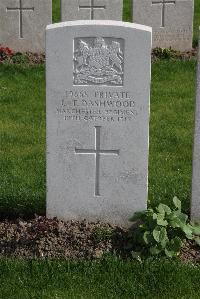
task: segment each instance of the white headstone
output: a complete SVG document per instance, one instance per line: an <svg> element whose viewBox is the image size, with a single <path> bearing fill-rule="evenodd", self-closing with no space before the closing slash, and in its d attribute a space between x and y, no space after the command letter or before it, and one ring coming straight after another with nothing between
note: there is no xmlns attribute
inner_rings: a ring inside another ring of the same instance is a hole
<svg viewBox="0 0 200 299"><path fill-rule="evenodd" d="M197 86L196 103L195 124L194 146L193 155L193 173L192 188L192 192L191 213L191 220L200 222L200 34L199 36L199 53L198 58L197 79Z"/></svg>
<svg viewBox="0 0 200 299"><path fill-rule="evenodd" d="M23 52L27 51L36 52L43 52L45 48L45 29L47 25L52 23L52 0L0 0L0 44L9 47L14 50Z"/></svg>
<svg viewBox="0 0 200 299"><path fill-rule="evenodd" d="M194 0L133 0L133 20L134 22L146 25L151 26L153 30L153 48L157 47L166 48L172 47L174 49L182 51L189 50L192 48L193 24Z"/></svg>
<svg viewBox="0 0 200 299"><path fill-rule="evenodd" d="M47 98L47 217L57 217L65 220L76 219L98 220L120 225L127 225L129 217L135 212L146 209L147 199L149 128L150 69L151 63L151 28L139 25L114 21L74 21L47 26L46 37Z"/></svg>
<svg viewBox="0 0 200 299"><path fill-rule="evenodd" d="M61 0L61 17L62 21L85 20L118 20L122 20L123 6L123 0Z"/></svg>

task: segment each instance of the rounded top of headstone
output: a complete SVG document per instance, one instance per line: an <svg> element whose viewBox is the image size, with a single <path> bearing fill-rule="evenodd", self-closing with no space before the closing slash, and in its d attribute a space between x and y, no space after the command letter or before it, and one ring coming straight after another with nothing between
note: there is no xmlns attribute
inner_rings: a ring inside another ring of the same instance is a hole
<svg viewBox="0 0 200 299"><path fill-rule="evenodd" d="M135 23L123 22L119 21L105 20L77 20L79 21L74 21L62 22L54 24L51 24L46 27L47 30L72 26L85 26L83 25L92 26L96 25L105 26L114 26L119 27L130 28L138 30L149 31L147 32L152 32L152 27L147 26Z"/></svg>

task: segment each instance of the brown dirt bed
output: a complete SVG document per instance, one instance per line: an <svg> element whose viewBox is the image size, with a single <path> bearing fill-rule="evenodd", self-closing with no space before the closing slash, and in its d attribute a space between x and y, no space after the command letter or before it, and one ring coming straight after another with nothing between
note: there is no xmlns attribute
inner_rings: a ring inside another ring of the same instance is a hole
<svg viewBox="0 0 200 299"><path fill-rule="evenodd" d="M36 216L35 219L29 220L25 220L19 219L10 221L6 220L0 222L0 258L4 257L11 258L21 258L30 259L34 258L69 259L97 259L108 253L117 255L123 258L127 258L131 257L131 252L127 250L128 238L128 231L122 228L100 223L89 223L86 221L71 221L65 222L54 219L48 219L42 216ZM181 260L187 262L200 263L200 249L190 241L189 242L185 242L180 255Z"/></svg>

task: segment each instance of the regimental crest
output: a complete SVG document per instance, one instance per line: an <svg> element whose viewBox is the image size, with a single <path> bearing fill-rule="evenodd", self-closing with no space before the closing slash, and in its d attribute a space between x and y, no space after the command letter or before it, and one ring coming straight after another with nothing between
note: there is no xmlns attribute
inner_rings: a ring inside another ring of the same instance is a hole
<svg viewBox="0 0 200 299"><path fill-rule="evenodd" d="M118 86L123 86L124 72L124 40L122 39L106 38L98 37L96 38L79 38L74 40L74 76L73 80L75 85L95 85Z"/></svg>

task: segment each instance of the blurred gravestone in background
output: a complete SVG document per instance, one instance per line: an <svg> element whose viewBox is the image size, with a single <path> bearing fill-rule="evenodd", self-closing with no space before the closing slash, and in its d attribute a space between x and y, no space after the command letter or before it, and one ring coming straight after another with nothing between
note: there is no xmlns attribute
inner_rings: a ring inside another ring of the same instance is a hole
<svg viewBox="0 0 200 299"><path fill-rule="evenodd" d="M194 146L193 155L193 173L192 190L192 194L191 213L191 217L193 221L197 221L200 222L200 34L199 36L199 54L198 59L197 78L197 82L196 103L195 124Z"/></svg>
<svg viewBox="0 0 200 299"><path fill-rule="evenodd" d="M79 20L122 20L123 8L123 0L61 0L61 17L62 21Z"/></svg>
<svg viewBox="0 0 200 299"><path fill-rule="evenodd" d="M0 0L0 44L11 48L16 51L25 52L25 51L38 52L44 52L45 44L45 29L47 25L52 23L52 0Z"/></svg>
<svg viewBox="0 0 200 299"><path fill-rule="evenodd" d="M157 47L166 48L172 48L178 50L184 51L192 49L193 27L194 0L133 0L133 22L146 25L151 26L153 31L153 48Z"/></svg>

